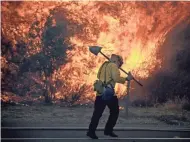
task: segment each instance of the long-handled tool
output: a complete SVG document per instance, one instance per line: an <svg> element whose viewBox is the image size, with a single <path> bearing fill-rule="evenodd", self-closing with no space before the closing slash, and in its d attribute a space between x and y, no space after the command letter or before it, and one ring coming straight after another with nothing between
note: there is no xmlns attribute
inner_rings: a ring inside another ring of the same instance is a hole
<svg viewBox="0 0 190 142"><path fill-rule="evenodd" d="M90 52L97 56L98 54L99 53L103 55L103 56L109 60L110 60L106 55L101 52L102 47L96 46L89 46L89 48ZM142 84L133 77L133 80L138 84L141 86L144 86ZM128 73L124 70L121 68L119 68L119 69L128 75Z"/></svg>

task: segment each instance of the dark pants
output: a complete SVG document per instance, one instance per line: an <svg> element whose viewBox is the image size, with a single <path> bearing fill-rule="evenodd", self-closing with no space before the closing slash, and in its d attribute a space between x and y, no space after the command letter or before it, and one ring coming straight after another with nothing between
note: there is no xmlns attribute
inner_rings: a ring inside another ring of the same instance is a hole
<svg viewBox="0 0 190 142"><path fill-rule="evenodd" d="M95 132L99 122L100 117L101 117L104 110L107 105L110 111L110 114L104 131L108 133L113 131L113 127L114 127L117 121L119 113L119 110L118 99L115 95L111 100L107 101L102 100L101 96L97 96L95 102L93 115L91 119L91 122L89 126L89 132L95 133L93 132Z"/></svg>

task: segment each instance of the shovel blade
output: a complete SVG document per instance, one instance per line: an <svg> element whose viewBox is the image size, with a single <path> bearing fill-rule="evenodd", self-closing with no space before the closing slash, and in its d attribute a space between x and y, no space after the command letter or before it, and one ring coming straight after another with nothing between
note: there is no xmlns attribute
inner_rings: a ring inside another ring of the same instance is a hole
<svg viewBox="0 0 190 142"><path fill-rule="evenodd" d="M89 48L90 52L97 56L100 51L101 51L102 47L96 46L89 46Z"/></svg>

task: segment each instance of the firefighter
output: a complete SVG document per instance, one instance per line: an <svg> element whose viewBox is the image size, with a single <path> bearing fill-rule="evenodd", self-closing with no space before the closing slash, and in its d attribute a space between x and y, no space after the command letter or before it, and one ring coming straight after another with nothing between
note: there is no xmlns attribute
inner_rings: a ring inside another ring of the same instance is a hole
<svg viewBox="0 0 190 142"><path fill-rule="evenodd" d="M99 122L100 117L101 117L104 110L107 105L111 113L110 114L108 120L105 126L104 132L104 136L105 135L113 137L118 137L113 131L113 129L117 121L119 114L119 110L118 99L115 93L114 88L116 83L120 83L124 85L125 81L129 81L133 79L132 75L130 74L125 78L120 76L120 72L119 69L122 65L123 64L123 60L121 56L114 54L112 54L111 57L110 61L107 61L103 63L98 72L98 74L97 76L100 82L105 82L108 94L109 97L104 97L105 92L97 92L94 106L94 110L89 127L87 134L87 136L88 136L93 139L98 139L98 138L95 132ZM113 94L113 95L114 96L110 97L110 94ZM113 90L113 92L111 91L109 90ZM105 89L106 88L102 89L105 90Z"/></svg>

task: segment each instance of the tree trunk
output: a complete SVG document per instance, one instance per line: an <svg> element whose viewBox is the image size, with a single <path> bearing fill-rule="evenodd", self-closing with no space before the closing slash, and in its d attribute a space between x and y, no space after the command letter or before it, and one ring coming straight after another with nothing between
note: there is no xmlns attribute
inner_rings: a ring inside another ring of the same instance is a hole
<svg viewBox="0 0 190 142"><path fill-rule="evenodd" d="M45 74L45 90L44 94L45 98L45 103L48 104L52 104L52 99L50 95L50 90L49 77L48 78Z"/></svg>

